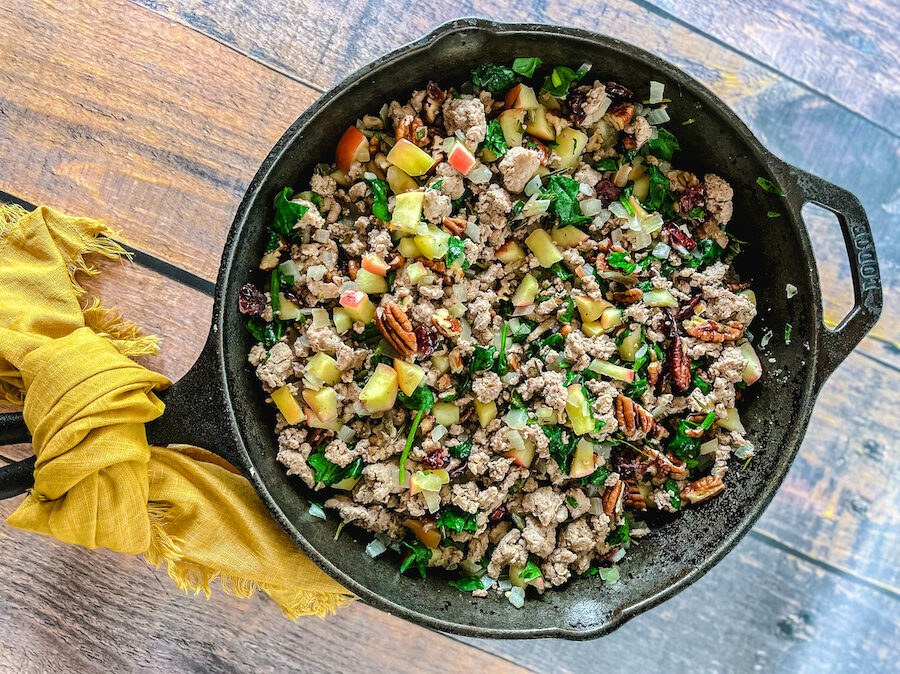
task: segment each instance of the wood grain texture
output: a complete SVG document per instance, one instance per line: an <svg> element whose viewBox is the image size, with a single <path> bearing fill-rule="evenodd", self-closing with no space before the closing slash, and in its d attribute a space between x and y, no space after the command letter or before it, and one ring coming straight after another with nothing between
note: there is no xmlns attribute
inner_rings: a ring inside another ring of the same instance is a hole
<svg viewBox="0 0 900 674"><path fill-rule="evenodd" d="M843 2L835 0L818 0L813 3L802 0L709 3L698 0L643 0L663 11L763 62L774 69L805 83L826 97L834 100L896 133L900 132L900 120L895 113L900 101L900 41L897 34L900 21L900 4L891 1Z"/></svg>
<svg viewBox="0 0 900 674"><path fill-rule="evenodd" d="M153 11L178 20L281 71L324 90L360 66L388 50L420 36L439 23L462 15L483 15L503 21L534 21L564 24L604 32L664 56L702 82L731 105L769 149L787 161L845 187L860 197L871 219L888 296L900 290L900 237L891 235L900 225L900 173L884 170L898 163L900 141L877 125L721 45L628 0L616 0L588 7L575 3L461 3L402 0L392 3L323 4L306 2L279 5L248 0L134 0ZM821 224L815 232L821 239L819 262L828 319L836 324L843 316L835 301L850 284L845 250L836 226ZM879 339L865 345L875 356L900 367L900 309L889 302L876 333Z"/></svg>
<svg viewBox="0 0 900 674"><path fill-rule="evenodd" d="M0 32L15 39L6 41L0 59L0 188L35 203L51 203L61 210L103 219L120 232L123 241L214 281L224 240L241 195L268 150L316 93L180 25L124 2L20 3L0 9Z"/></svg>

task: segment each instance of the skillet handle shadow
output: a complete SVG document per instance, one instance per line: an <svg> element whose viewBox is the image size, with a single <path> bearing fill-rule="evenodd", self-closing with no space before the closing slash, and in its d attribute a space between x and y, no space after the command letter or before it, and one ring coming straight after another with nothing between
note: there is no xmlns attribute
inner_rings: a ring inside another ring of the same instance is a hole
<svg viewBox="0 0 900 674"><path fill-rule="evenodd" d="M147 437L150 445L187 444L209 449L239 468L243 465L234 449L235 445L229 430L228 413L221 404L224 399L216 366L214 344L210 338L189 372L170 388L156 394L167 404L164 415L147 424ZM35 456L0 467L0 500L14 497L28 491L34 484ZM0 446L31 442L31 436L20 412L0 414Z"/></svg>
<svg viewBox="0 0 900 674"><path fill-rule="evenodd" d="M855 195L821 178L786 163L785 168L799 189L799 198L795 197L798 208L807 203L819 205L835 215L841 228L847 248L854 292L854 307L833 330L823 325L817 361L816 386L819 390L826 380L874 326L880 317L883 305L883 295L879 269L871 228L862 205Z"/></svg>

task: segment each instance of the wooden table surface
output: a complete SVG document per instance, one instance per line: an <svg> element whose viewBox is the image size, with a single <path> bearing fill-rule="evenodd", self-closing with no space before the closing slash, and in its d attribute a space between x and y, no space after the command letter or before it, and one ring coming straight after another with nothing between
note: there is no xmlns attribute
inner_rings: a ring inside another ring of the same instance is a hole
<svg viewBox="0 0 900 674"><path fill-rule="evenodd" d="M455 16L479 14L503 20L549 22L598 30L649 49L684 69L728 102L775 155L856 192L868 210L877 242L887 303L881 323L824 386L798 458L769 509L737 549L696 585L603 639L585 643L554 641L507 642L455 638L427 631L358 603L326 621L307 619L291 624L269 600L184 596L164 575L135 558L66 546L3 526L0 531L0 672L537 671L600 671L608 665L633 671L889 672L900 667L900 483L897 424L900 314L893 292L900 292L900 140L900 4L881 0L757 0L612 0L605 2L409 1L138 0L58 2L8 0L0 12L0 189L27 200L103 219L115 226L122 241L148 254L141 265L108 264L90 288L163 339L163 354L150 365L175 379L186 371L202 347L211 313L210 292L232 216L256 168L286 127L325 90L362 64ZM837 323L853 302L845 249L833 217L807 206L829 322ZM28 447L2 449L6 460L27 455ZM0 503L5 518L18 499Z"/></svg>

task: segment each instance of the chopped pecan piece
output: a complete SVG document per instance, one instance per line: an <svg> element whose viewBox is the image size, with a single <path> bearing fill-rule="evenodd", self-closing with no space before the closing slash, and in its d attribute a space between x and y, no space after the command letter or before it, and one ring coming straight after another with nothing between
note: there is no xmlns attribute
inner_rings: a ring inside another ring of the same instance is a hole
<svg viewBox="0 0 900 674"><path fill-rule="evenodd" d="M724 490L725 486L720 477L710 475L702 478L687 485L681 492L681 498L690 501L690 503L695 504L708 500L718 495Z"/></svg>
<svg viewBox="0 0 900 674"><path fill-rule="evenodd" d="M610 295L615 302L628 305L633 304L641 300L643 296L643 291L639 288L631 288L627 290L619 292L614 292Z"/></svg>
<svg viewBox="0 0 900 674"><path fill-rule="evenodd" d="M468 225L468 221L463 218L457 218L445 216L442 222L443 227L456 236L460 236L466 229Z"/></svg>
<svg viewBox="0 0 900 674"><path fill-rule="evenodd" d="M418 260L423 266L437 274L444 274L446 271L446 265L444 261L439 259L431 259L423 258Z"/></svg>
<svg viewBox="0 0 900 674"><path fill-rule="evenodd" d="M402 358L407 358L416 353L418 348L416 335L408 316L398 304L389 298L385 298L377 310L375 316L375 323L384 338Z"/></svg>
<svg viewBox="0 0 900 674"><path fill-rule="evenodd" d="M406 115L397 126L395 130L395 138L398 140L405 138L419 147L425 147L431 143L430 134L430 130L418 116Z"/></svg>
<svg viewBox="0 0 900 674"><path fill-rule="evenodd" d="M627 491L624 502L624 505L629 508L635 510L646 510L647 508L646 502L638 486L635 481L629 480L627 483Z"/></svg>
<svg viewBox="0 0 900 674"><path fill-rule="evenodd" d="M666 454L657 450L647 447L645 450L650 459L648 466L658 478L666 477L670 477L676 480L682 480L688 477L689 472L684 461L671 454Z"/></svg>
<svg viewBox="0 0 900 674"><path fill-rule="evenodd" d="M385 261L387 265L390 270L396 270L403 266L405 259L400 255L395 253Z"/></svg>
<svg viewBox="0 0 900 674"><path fill-rule="evenodd" d="M426 98L423 104L423 113L427 122L430 124L434 123L436 117L441 105L445 99L447 94L435 81L429 81L426 87Z"/></svg>
<svg viewBox="0 0 900 674"><path fill-rule="evenodd" d="M614 105L608 110L605 116L617 131L622 131L633 119L635 112L635 106L629 103L622 102Z"/></svg>
<svg viewBox="0 0 900 674"><path fill-rule="evenodd" d="M450 316L447 308L442 308L437 310L431 319L434 326L440 333L447 337L454 337L460 335L462 331L462 327L460 321L456 318Z"/></svg>
<svg viewBox="0 0 900 674"><path fill-rule="evenodd" d="M326 441L331 434L330 430L317 428L310 431L307 437L307 443L314 448Z"/></svg>
<svg viewBox="0 0 900 674"><path fill-rule="evenodd" d="M650 363L647 367L647 375L648 385L651 387L655 387L659 379L662 369L662 364L657 361Z"/></svg>
<svg viewBox="0 0 900 674"><path fill-rule="evenodd" d="M451 372L458 373L462 371L463 367L462 355L461 351L458 347L453 349L449 352L448 357Z"/></svg>
<svg viewBox="0 0 900 674"><path fill-rule="evenodd" d="M677 331L673 331L672 337L669 345L667 361L674 385L681 391L685 392L690 388L691 378L690 362L686 355L681 338Z"/></svg>
<svg viewBox="0 0 900 674"><path fill-rule="evenodd" d="M743 335L744 329L742 324L735 321L731 321L723 324L713 320L707 320L705 321L686 321L684 324L685 331L690 335L702 341L720 343L726 341L734 341L738 339Z"/></svg>
<svg viewBox="0 0 900 674"><path fill-rule="evenodd" d="M632 438L642 435L647 435L653 437L657 436L663 430L656 422L650 412L626 396L618 394L615 404L615 413L619 427L627 437Z"/></svg>
<svg viewBox="0 0 900 674"><path fill-rule="evenodd" d="M741 282L739 283L728 283L727 286L728 290L732 292L738 292L747 288L751 285L749 282Z"/></svg>
<svg viewBox="0 0 900 674"><path fill-rule="evenodd" d="M624 492L625 483L619 480L616 484L606 489L602 497L602 503L604 512L608 517L612 518L616 512L621 510L620 502Z"/></svg>
<svg viewBox="0 0 900 674"><path fill-rule="evenodd" d="M438 378L436 385L439 391L445 391L450 389L453 385L452 379L449 374L445 374Z"/></svg>
<svg viewBox="0 0 900 674"><path fill-rule="evenodd" d="M359 263L354 259L350 259L347 264L347 275L351 280L355 281L360 267Z"/></svg>

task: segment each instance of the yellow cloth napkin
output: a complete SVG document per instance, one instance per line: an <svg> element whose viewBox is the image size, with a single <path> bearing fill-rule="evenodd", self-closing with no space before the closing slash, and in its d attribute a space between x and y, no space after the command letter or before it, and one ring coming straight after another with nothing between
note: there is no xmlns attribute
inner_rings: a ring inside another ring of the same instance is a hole
<svg viewBox="0 0 900 674"><path fill-rule="evenodd" d="M0 205L0 399L22 405L36 454L35 487L8 520L11 525L84 546L142 555L152 564L163 564L180 588L208 594L216 577L226 592L246 598L261 588L291 617L307 614L324 615L352 600L352 595L307 559L271 517L249 483L227 462L206 450L188 446L148 447L144 424L161 415L165 407L152 391L168 386L170 381L130 360L129 356L155 354L158 342L96 302L82 310L76 272L98 273L83 260L88 252L114 257L124 254L100 222L66 216L44 206L29 214L19 207Z"/></svg>

